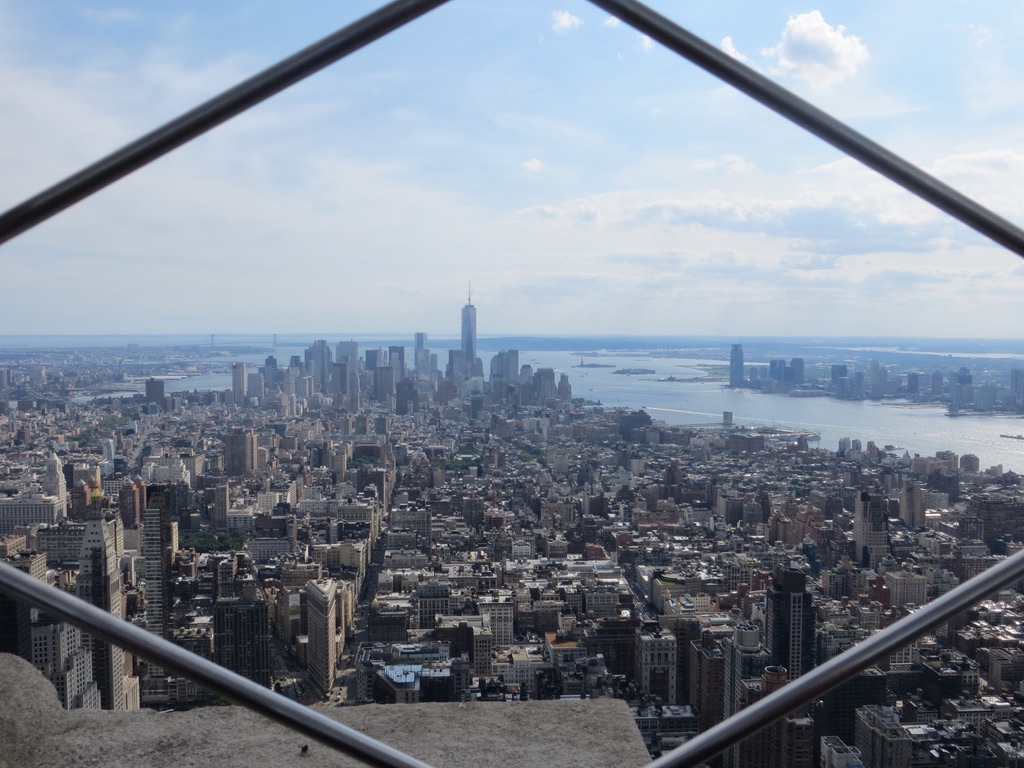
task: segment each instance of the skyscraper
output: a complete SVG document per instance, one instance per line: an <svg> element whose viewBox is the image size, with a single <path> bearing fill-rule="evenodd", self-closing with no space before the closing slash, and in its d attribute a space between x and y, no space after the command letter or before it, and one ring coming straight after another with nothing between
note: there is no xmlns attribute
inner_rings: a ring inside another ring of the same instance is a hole
<svg viewBox="0 0 1024 768"><path fill-rule="evenodd" d="M252 431L234 430L225 436L225 472L229 475L241 475L255 472L258 447L257 435Z"/></svg>
<svg viewBox="0 0 1024 768"><path fill-rule="evenodd" d="M390 397L394 396L395 391L396 373L395 369L389 366L379 366L373 370L374 393L374 397L378 402L387 403Z"/></svg>
<svg viewBox="0 0 1024 768"><path fill-rule="evenodd" d="M211 521L214 527L221 531L227 529L227 518L230 507L230 497L229 486L226 484L217 486L214 490L214 499L211 512Z"/></svg>
<svg viewBox="0 0 1024 768"><path fill-rule="evenodd" d="M94 519L87 521L80 556L80 569L77 581L77 592L78 596L119 618L124 618L121 596L121 583L116 546L116 527L120 521ZM85 646L92 654L93 677L99 688L103 709L123 710L127 708L124 690L124 654L123 649L87 634Z"/></svg>
<svg viewBox="0 0 1024 768"><path fill-rule="evenodd" d="M744 360L742 344L733 344L731 348L730 357L730 379L729 383L730 387L742 387L744 383Z"/></svg>
<svg viewBox="0 0 1024 768"><path fill-rule="evenodd" d="M814 635L815 625L811 593L806 591L806 574L796 568L780 568L775 574L772 584L766 590L765 644L773 665L785 668L788 680L793 680L814 667Z"/></svg>
<svg viewBox="0 0 1024 768"><path fill-rule="evenodd" d="M853 534L857 564L866 568L876 568L882 559L890 554L888 530L888 512L885 498L879 494L872 494L863 490L855 502Z"/></svg>
<svg viewBox="0 0 1024 768"><path fill-rule="evenodd" d="M145 395L147 403L155 403L163 407L165 393L165 385L163 380L150 377L145 384Z"/></svg>
<svg viewBox="0 0 1024 768"><path fill-rule="evenodd" d="M170 624L172 577L173 560L177 547L177 522L171 520L169 510L156 508L147 508L142 512L143 534L142 548L144 559L146 626L150 632L161 637L166 637Z"/></svg>
<svg viewBox="0 0 1024 768"><path fill-rule="evenodd" d="M406 368L405 363L405 347L400 345L389 346L387 360L385 364L390 366L395 369L395 377L396 381L400 380L405 377Z"/></svg>
<svg viewBox="0 0 1024 768"><path fill-rule="evenodd" d="M636 639L634 676L640 689L646 694L659 697L666 703L672 704L677 703L677 655L678 649L675 635L668 633L643 631L638 633Z"/></svg>
<svg viewBox="0 0 1024 768"><path fill-rule="evenodd" d="M43 493L48 496L53 496L58 500L57 513L60 522L66 517L68 496L67 485L62 461L52 452L47 461L41 484Z"/></svg>
<svg viewBox="0 0 1024 768"><path fill-rule="evenodd" d="M741 624L736 626L731 637L723 637L720 641L720 646L724 654L724 700L723 717L727 719L738 712L742 707L742 702L748 694L750 680L761 676L765 668L770 665L770 655L760 640L760 631L755 624ZM729 768L750 764L750 751L762 749L763 745L757 740L749 739L733 745L724 755L723 765Z"/></svg>
<svg viewBox="0 0 1024 768"><path fill-rule="evenodd" d="M214 637L215 657L216 663L268 688L271 682L270 637L271 637L267 603L261 589L253 586L243 588L243 595L238 597L219 597L214 605Z"/></svg>
<svg viewBox="0 0 1024 768"><path fill-rule="evenodd" d="M84 648L82 632L75 626L43 616L39 621L32 625L32 662L54 686L62 706L66 709L101 709L101 693L93 679L91 654Z"/></svg>
<svg viewBox="0 0 1024 768"><path fill-rule="evenodd" d="M246 392L246 364L243 362L237 362L232 364L232 394L234 405L244 405Z"/></svg>
<svg viewBox="0 0 1024 768"><path fill-rule="evenodd" d="M462 309L461 332L461 348L464 358L467 377L475 374L477 356L477 332L476 309L471 302L471 291L467 303Z"/></svg>
<svg viewBox="0 0 1024 768"><path fill-rule="evenodd" d="M330 366L332 362L332 352L326 340L320 339L314 341L313 345L306 349L304 353L304 358L308 371L313 377L317 391L327 392L330 373Z"/></svg>
<svg viewBox="0 0 1024 768"><path fill-rule="evenodd" d="M312 682L325 697L333 687L336 673L337 659L336 602L336 583L331 579L317 581L308 581L306 587L307 629L308 633L307 670Z"/></svg>
<svg viewBox="0 0 1024 768"><path fill-rule="evenodd" d="M431 355L430 351L427 347L427 333L417 332L415 335L415 344L414 361L417 381L430 381L432 373L431 359Z"/></svg>

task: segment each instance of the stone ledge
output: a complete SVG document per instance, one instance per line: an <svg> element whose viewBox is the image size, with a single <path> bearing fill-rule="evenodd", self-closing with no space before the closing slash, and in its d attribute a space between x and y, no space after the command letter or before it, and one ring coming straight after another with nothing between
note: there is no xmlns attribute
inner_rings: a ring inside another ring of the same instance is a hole
<svg viewBox="0 0 1024 768"><path fill-rule="evenodd" d="M49 768L54 765L105 766L120 764L134 768L261 766L314 768L320 766L354 768L363 764L238 706L204 708L182 713L71 711L62 710L50 685L34 667L16 656L0 655L0 768ZM583 701L539 701L527 702L331 707L321 709L324 714L439 768L475 768L497 762L527 768L555 764L562 768L640 768L650 760L627 705L619 700L599 699Z"/></svg>

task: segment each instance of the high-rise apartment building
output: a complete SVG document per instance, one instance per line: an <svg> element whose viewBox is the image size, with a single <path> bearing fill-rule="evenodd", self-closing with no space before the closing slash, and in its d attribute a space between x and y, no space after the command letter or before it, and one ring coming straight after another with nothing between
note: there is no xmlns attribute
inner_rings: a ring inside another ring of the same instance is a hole
<svg viewBox="0 0 1024 768"><path fill-rule="evenodd" d="M742 741L732 749L732 768L775 768L782 766L789 768L814 768L814 724L811 718L798 711L785 715ZM785 686L787 682L786 670L775 666L767 666L758 678L743 680L739 709L750 706Z"/></svg>
<svg viewBox="0 0 1024 768"><path fill-rule="evenodd" d="M309 581L306 585L306 603L308 643L307 650L307 670L311 680L323 696L327 696L333 687L337 668L336 594L337 588L334 580L326 579L318 581Z"/></svg>
<svg viewBox="0 0 1024 768"><path fill-rule="evenodd" d="M907 478L900 494L900 505L899 516L909 528L913 529L924 526L925 520L924 513L925 509L924 502L924 494L925 488L919 483Z"/></svg>
<svg viewBox="0 0 1024 768"><path fill-rule="evenodd" d="M480 614L489 616L495 650L510 647L514 641L514 620L515 606L511 596L494 594L479 598L478 609Z"/></svg>
<svg viewBox="0 0 1024 768"><path fill-rule="evenodd" d="M216 663L266 687L271 685L271 664L270 643L271 635L268 606L262 591L254 586L243 588L243 596L218 598L214 607L214 643Z"/></svg>
<svg viewBox="0 0 1024 768"><path fill-rule="evenodd" d="M742 680L759 677L766 666L771 665L771 656L761 641L759 628L753 624L741 624L735 627L733 635L722 639L721 646L725 656L724 681L724 702L723 715L727 718L739 711L739 702Z"/></svg>
<svg viewBox="0 0 1024 768"><path fill-rule="evenodd" d="M791 378L791 383L798 385L801 385L805 383L805 362L803 358L792 358L789 367Z"/></svg>
<svg viewBox="0 0 1024 768"><path fill-rule="evenodd" d="M743 386L745 378L744 373L744 357L742 344L733 344L731 348L730 357L730 373L729 386L734 388Z"/></svg>
<svg viewBox="0 0 1024 768"><path fill-rule="evenodd" d="M86 648L81 630L71 624L50 619L45 616L31 626L32 663L53 685L64 709L101 709L101 695L93 676L92 655Z"/></svg>
<svg viewBox="0 0 1024 768"><path fill-rule="evenodd" d="M689 666L688 696L690 703L698 712L700 731L707 730L723 720L724 702L724 686L725 654L713 631L704 630L699 639L690 641L689 648Z"/></svg>
<svg viewBox="0 0 1024 768"><path fill-rule="evenodd" d="M855 501L853 534L857 564L866 568L877 568L882 559L889 554L888 515L885 498L879 494L873 495L865 491L859 494Z"/></svg>
<svg viewBox="0 0 1024 768"><path fill-rule="evenodd" d="M233 476L249 474L255 472L258 453L258 443L256 434L251 430L246 431L240 430L234 430L225 436L225 473Z"/></svg>
<svg viewBox="0 0 1024 768"><path fill-rule="evenodd" d="M214 527L219 530L223 530L227 528L227 519L230 506L230 493L228 484L224 484L216 487L214 490L214 496L211 515L211 521Z"/></svg>
<svg viewBox="0 0 1024 768"><path fill-rule="evenodd" d="M814 667L814 634L815 624L811 593L806 591L806 574L795 568L780 568L766 591L765 644L771 656L772 664L786 669L788 679L793 680Z"/></svg>
<svg viewBox="0 0 1024 768"><path fill-rule="evenodd" d="M909 604L920 606L925 605L928 601L927 593L928 587L928 580L924 573L904 570L888 570L884 575L885 584L889 591L891 605L898 609Z"/></svg>
<svg viewBox="0 0 1024 768"><path fill-rule="evenodd" d="M171 582L174 557L177 550L177 522L170 519L169 511L165 509L148 508L143 511L142 553L144 557L143 571L145 579L146 629L152 633L166 638L170 627L171 597Z"/></svg>
<svg viewBox="0 0 1024 768"><path fill-rule="evenodd" d="M415 598L416 611L414 618L417 622L417 629L432 629L435 625L437 615L448 615L452 613L451 606L451 590L448 582L435 580L420 583L414 594Z"/></svg>
<svg viewBox="0 0 1024 768"><path fill-rule="evenodd" d="M636 640L634 676L638 687L648 695L660 697L662 701L668 704L677 704L677 659L678 647L675 635L667 632L643 632L638 633Z"/></svg>
<svg viewBox="0 0 1024 768"><path fill-rule="evenodd" d="M894 708L882 705L869 705L856 710L855 731L855 746L860 751L864 765L873 768L902 768L909 765L912 749L912 740L902 725Z"/></svg>
<svg viewBox="0 0 1024 768"><path fill-rule="evenodd" d="M163 380L150 377L145 384L145 397L147 403L154 403L163 407L165 394L165 385Z"/></svg>

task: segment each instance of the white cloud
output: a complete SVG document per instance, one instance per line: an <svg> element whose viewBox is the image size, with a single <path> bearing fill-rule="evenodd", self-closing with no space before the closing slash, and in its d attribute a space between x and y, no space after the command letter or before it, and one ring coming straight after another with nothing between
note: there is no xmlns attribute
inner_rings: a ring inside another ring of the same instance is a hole
<svg viewBox="0 0 1024 768"><path fill-rule="evenodd" d="M720 44L721 49L733 58L745 64L749 64L749 58L735 47L732 36L725 36L722 40Z"/></svg>
<svg viewBox="0 0 1024 768"><path fill-rule="evenodd" d="M653 47L653 41L650 37L645 34L639 34L640 43L641 47L645 50L650 51Z"/></svg>
<svg viewBox="0 0 1024 768"><path fill-rule="evenodd" d="M533 173L537 173L544 169L544 163L540 160L536 158L532 158L522 163L522 167L528 172Z"/></svg>
<svg viewBox="0 0 1024 768"><path fill-rule="evenodd" d="M610 16L603 22L603 26L610 28L617 28L621 23L618 17Z"/></svg>
<svg viewBox="0 0 1024 768"><path fill-rule="evenodd" d="M971 24L967 26L970 42L976 45L983 46L992 43L995 37L991 28L983 24Z"/></svg>
<svg viewBox="0 0 1024 768"><path fill-rule="evenodd" d="M739 155L733 154L728 154L713 158L702 158L693 162L692 166L694 170L703 171L723 170L730 173L741 173L753 171L756 167L754 163Z"/></svg>
<svg viewBox="0 0 1024 768"><path fill-rule="evenodd" d="M567 11L561 10L552 12L553 19L552 30L556 32L566 32L583 25L582 19Z"/></svg>
<svg viewBox="0 0 1024 768"><path fill-rule="evenodd" d="M867 46L856 36L848 33L843 25L832 26L826 22L819 10L790 16L783 30L779 43L772 47L762 49L761 54L774 61L773 74L794 77L804 81L814 88L824 89L856 74L859 68L869 57Z"/></svg>

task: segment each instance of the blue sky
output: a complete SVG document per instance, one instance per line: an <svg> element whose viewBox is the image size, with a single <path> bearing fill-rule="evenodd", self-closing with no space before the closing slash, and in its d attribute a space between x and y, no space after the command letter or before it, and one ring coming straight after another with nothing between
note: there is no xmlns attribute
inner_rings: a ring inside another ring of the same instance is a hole
<svg viewBox="0 0 1024 768"><path fill-rule="evenodd" d="M0 249L5 284L3 333L276 332L335 329L340 333L455 333L470 281L481 333L626 334L1017 336L1024 292L1024 263L585 2L456 0L118 183ZM1015 222L1024 224L1024 6L1009 2L843 2L800 5L766 2L653 2L658 10ZM0 0L0 208L6 209L82 166L374 8L370 2L195 2L118 4Z"/></svg>

